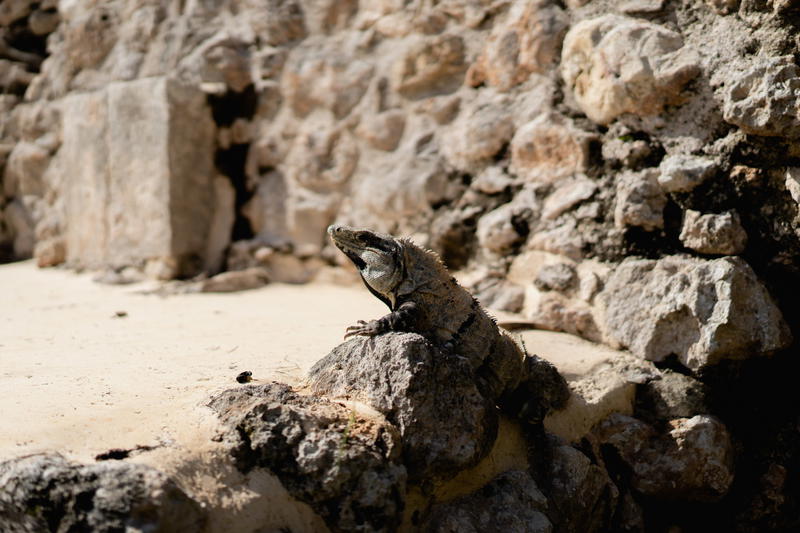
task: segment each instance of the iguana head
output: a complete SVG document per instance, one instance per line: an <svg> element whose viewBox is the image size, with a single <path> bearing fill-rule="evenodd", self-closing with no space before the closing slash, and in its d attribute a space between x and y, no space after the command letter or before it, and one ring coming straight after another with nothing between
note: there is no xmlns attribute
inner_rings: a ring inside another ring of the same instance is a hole
<svg viewBox="0 0 800 533"><path fill-rule="evenodd" d="M328 227L328 233L337 247L355 264L362 278L370 291L393 308L395 303L395 290L405 278L403 249L400 241L388 235L375 232L365 229L359 229L335 224Z"/></svg>

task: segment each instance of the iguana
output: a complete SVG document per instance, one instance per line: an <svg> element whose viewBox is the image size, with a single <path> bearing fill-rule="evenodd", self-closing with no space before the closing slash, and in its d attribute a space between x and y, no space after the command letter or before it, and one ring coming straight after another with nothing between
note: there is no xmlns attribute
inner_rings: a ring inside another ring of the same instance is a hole
<svg viewBox="0 0 800 533"><path fill-rule="evenodd" d="M388 306L392 312L376 320L362 321L346 329L345 338L353 336L375 336L390 331L416 332L444 352L466 358L476 377L483 394L491 398L506 410L528 419L540 419L549 408L562 408L569 394L565 382L552 365L538 357L525 355L511 337L502 332L473 296L457 282L434 252L423 249L407 239L400 239L366 229L358 229L341 225L331 225L327 230L333 242L355 265L368 290Z"/></svg>

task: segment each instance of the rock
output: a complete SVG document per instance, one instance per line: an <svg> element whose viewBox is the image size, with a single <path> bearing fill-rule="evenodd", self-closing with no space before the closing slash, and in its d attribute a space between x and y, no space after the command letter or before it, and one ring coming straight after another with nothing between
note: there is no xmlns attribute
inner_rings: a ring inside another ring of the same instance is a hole
<svg viewBox="0 0 800 533"><path fill-rule="evenodd" d="M219 272L223 267L225 258L230 242L236 214L235 191L229 179L218 175L213 178L214 199L213 203L214 209L211 219L205 251L203 267L205 271L213 274Z"/></svg>
<svg viewBox="0 0 800 533"><path fill-rule="evenodd" d="M401 520L405 497L406 469L399 463L400 445L396 429L379 418L367 418L340 404L323 398L300 395L284 384L273 383L262 385L247 385L219 393L211 399L209 406L218 413L226 429L221 437L235 460L238 469L244 473L263 468L273 473L293 497L311 506L326 522L332 531L394 531Z"/></svg>
<svg viewBox="0 0 800 533"><path fill-rule="evenodd" d="M281 82L281 91L294 112L303 118L317 107L327 108L338 118L344 118L358 104L366 91L373 76L374 68L370 63L352 56L341 42L335 49L321 40L309 40L297 46L291 51L284 67Z"/></svg>
<svg viewBox="0 0 800 533"><path fill-rule="evenodd" d="M530 209L512 202L500 206L481 217L478 221L476 234L479 244L485 249L500 254L508 253L527 236L528 228L528 220L531 215Z"/></svg>
<svg viewBox="0 0 800 533"><path fill-rule="evenodd" d="M292 144L283 165L283 169L289 181L311 191L324 193L340 190L355 171L360 155L359 148L352 134L337 127L330 121L308 120L302 127ZM289 192L291 197L291 186Z"/></svg>
<svg viewBox="0 0 800 533"><path fill-rule="evenodd" d="M312 367L309 373L310 388L316 394L353 398L364 402L383 414L399 429L403 444L404 463L412 480L445 479L479 462L490 450L497 433L498 415L493 401L484 399L478 389L468 362L455 356L441 353L420 336L412 333L388 333L372 338L356 337L342 344ZM447 419L449 423L444 427L440 421ZM447 383L446 389L438 385Z"/></svg>
<svg viewBox="0 0 800 533"><path fill-rule="evenodd" d="M689 418L701 414L706 414L710 412L707 401L707 388L703 383L691 377L668 370L661 370L658 378L649 381L638 388L636 400L637 404L636 408L637 416L651 422L666 421L679 418Z"/></svg>
<svg viewBox="0 0 800 533"><path fill-rule="evenodd" d="M487 98L478 98L476 102L462 110L461 114L448 128L444 134L446 141L442 143L442 153L453 166L464 172L475 173L491 162L494 157L506 148L514 133L514 122L508 100L500 96Z"/></svg>
<svg viewBox="0 0 800 533"><path fill-rule="evenodd" d="M722 15L726 15L737 11L741 0L706 0L706 4L710 6L716 13Z"/></svg>
<svg viewBox="0 0 800 533"><path fill-rule="evenodd" d="M66 259L66 248L62 238L56 237L37 241L33 250L33 256L36 258L37 266L41 268L55 266L63 263Z"/></svg>
<svg viewBox="0 0 800 533"><path fill-rule="evenodd" d="M255 180L257 184L253 196L241 209L242 214L247 218L253 230L258 237L265 242L270 243L280 242L289 240L287 212L286 204L289 194L287 181L284 175L276 170L271 170L263 174L259 174Z"/></svg>
<svg viewBox="0 0 800 533"><path fill-rule="evenodd" d="M200 292L233 292L258 288L262 287L271 281L265 269L257 267L253 267L245 270L224 272L200 282Z"/></svg>
<svg viewBox="0 0 800 533"><path fill-rule="evenodd" d="M616 201L614 213L615 225L619 228L630 226L642 227L650 232L664 227L663 211L667 201L666 196L658 183L658 172L653 169L646 169L639 172L623 172L618 177L616 187Z"/></svg>
<svg viewBox="0 0 800 533"><path fill-rule="evenodd" d="M59 195L65 199L64 227L68 262L73 265L95 268L135 265L157 258L177 266L171 275L191 275L201 268L206 255L215 203L213 156L214 127L204 94L168 78L151 78L130 82L113 83L102 91L72 95L62 100L64 142L47 171L54 173ZM75 174L74 168L81 168L82 172Z"/></svg>
<svg viewBox="0 0 800 533"><path fill-rule="evenodd" d="M660 12L663 8L664 0L629 0L622 3L619 7L619 11L626 14L650 14Z"/></svg>
<svg viewBox="0 0 800 533"><path fill-rule="evenodd" d="M603 159L613 162L617 162L626 168L638 168L652 153L652 149L649 143L644 140L630 138L629 134L611 136L604 142L602 148L602 155ZM611 131L609 131L609 136L611 135Z"/></svg>
<svg viewBox="0 0 800 533"><path fill-rule="evenodd" d="M405 116L401 111L393 110L381 113L377 115L371 115L363 119L356 132L359 136L365 140L374 148L386 151L392 151L397 147L402 137L405 126Z"/></svg>
<svg viewBox="0 0 800 533"><path fill-rule="evenodd" d="M522 126L516 131L511 142L511 160L510 171L526 181L545 183L553 183L561 178L584 172L588 168L590 153L590 144L594 136L576 127L569 119L554 113L544 114Z"/></svg>
<svg viewBox="0 0 800 533"><path fill-rule="evenodd" d="M747 235L742 226L738 213L734 211L728 211L718 214L705 214L692 210L687 210L684 216L683 224L680 235L680 239L684 246L702 254L719 255L730 255L741 254L745 249L747 242Z"/></svg>
<svg viewBox="0 0 800 533"><path fill-rule="evenodd" d="M633 18L609 14L597 18L581 21L573 26L565 37L562 52L561 73L567 88L572 91L579 107L589 118L600 124L607 124L624 113L646 116L660 113L665 105L679 103L683 98L683 87L700 72L696 52L686 48L680 35L661 26Z"/></svg>
<svg viewBox="0 0 800 533"><path fill-rule="evenodd" d="M485 308L514 313L521 312L524 305L525 293L525 289L521 286L515 283L496 278L490 279L469 288Z"/></svg>
<svg viewBox="0 0 800 533"><path fill-rule="evenodd" d="M555 530L573 533L603 531L611 521L619 495L619 491L610 478L603 465L592 461L585 455L571 446L556 443L551 440L551 461L543 475L549 479L549 509L548 514L553 522Z"/></svg>
<svg viewBox="0 0 800 533"><path fill-rule="evenodd" d="M594 182L583 176L578 176L570 180L566 180L558 184L557 189L547 197L543 206L542 214L542 218L547 219L554 219L583 201L592 197L597 190L597 186Z"/></svg>
<svg viewBox="0 0 800 533"><path fill-rule="evenodd" d="M0 529L12 533L24 533L38 531L156 531L165 533L202 530L205 520L203 509L164 474L148 466L118 461L83 464L71 462L57 454L38 454L0 462Z"/></svg>
<svg viewBox="0 0 800 533"><path fill-rule="evenodd" d="M35 224L32 214L28 208L20 198L16 198L15 200L7 204L3 212L3 218L10 231L13 240L12 247L14 257L18 259L26 259L32 256L35 245Z"/></svg>
<svg viewBox="0 0 800 533"><path fill-rule="evenodd" d="M25 141L20 141L15 145L8 158L3 179L3 183L6 195L10 196L17 195L27 195L42 196L44 192L43 175L50 161L50 152L36 143Z"/></svg>
<svg viewBox="0 0 800 533"><path fill-rule="evenodd" d="M0 26L7 27L9 26L14 22L27 17L35 6L33 6L34 2L27 0L7 0L0 8Z"/></svg>
<svg viewBox="0 0 800 533"><path fill-rule="evenodd" d="M574 267L567 263L561 263L543 265L539 270L534 282L535 286L541 290L546 290L565 291L573 285L576 279L576 273Z"/></svg>
<svg viewBox="0 0 800 533"><path fill-rule="evenodd" d="M415 99L453 92L462 82L467 66L465 59L465 46L462 38L458 35L445 33L441 35L416 40L395 63L393 67L393 84L397 92L406 97Z"/></svg>
<svg viewBox="0 0 800 533"><path fill-rule="evenodd" d="M511 470L499 476L474 493L445 504L435 505L430 512L431 519L421 526L421 530L440 533L495 531L503 531L525 533L552 533L553 527L546 515L547 507L547 499L542 493L529 473L519 470Z"/></svg>
<svg viewBox="0 0 800 533"><path fill-rule="evenodd" d="M33 12L28 19L28 23L32 33L39 36L45 36L50 34L57 28L60 21L59 13L51 11L44 11L40 9Z"/></svg>
<svg viewBox="0 0 800 533"><path fill-rule="evenodd" d="M506 91L526 81L532 73L545 72L554 66L558 58L562 40L568 26L568 18L565 12L554 3L544 0L533 2L517 1L512 4L505 24L495 26L484 49L468 74L470 85L476 86L485 82L501 91Z"/></svg>
<svg viewBox="0 0 800 533"><path fill-rule="evenodd" d="M711 159L704 157L679 154L674 154L664 158L659 167L658 183L665 192L690 192L712 175L718 170L716 163Z"/></svg>
<svg viewBox="0 0 800 533"><path fill-rule="evenodd" d="M707 260L678 256L669 256L659 260L625 259L612 273L599 297L605 309L605 322L602 326L611 341L629 349L635 356L658 362L674 353L683 365L695 372L726 359L742 359L770 354L791 344L792 336L781 314L769 294L746 262L736 256Z"/></svg>
<svg viewBox="0 0 800 533"><path fill-rule="evenodd" d="M666 433L658 435L652 427L634 418L619 414L613 414L595 428L592 433L602 445L612 447L631 473L631 488L644 495L661 499L694 502L717 502L726 495L734 479L733 462L734 454L733 445L726 427L713 416L703 415L672 420Z"/></svg>
<svg viewBox="0 0 800 533"><path fill-rule="evenodd" d="M470 185L471 188L486 195L492 195L500 193L511 187L515 182L512 177L496 166L489 166L475 178Z"/></svg>
<svg viewBox="0 0 800 533"><path fill-rule="evenodd" d="M732 78L732 82L723 95L723 117L726 122L736 125L748 134L797 138L800 134L800 118L797 113L800 108L800 69L795 65L793 56L767 57L759 56L747 70Z"/></svg>

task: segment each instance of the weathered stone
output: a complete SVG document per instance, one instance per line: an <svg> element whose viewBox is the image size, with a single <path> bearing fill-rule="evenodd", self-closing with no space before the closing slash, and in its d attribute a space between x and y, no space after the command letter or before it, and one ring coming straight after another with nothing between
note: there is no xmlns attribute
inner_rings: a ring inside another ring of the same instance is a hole
<svg viewBox="0 0 800 533"><path fill-rule="evenodd" d="M572 91L580 108L589 118L598 123L607 124L624 113L646 116L660 113L665 105L682 101L682 90L686 83L699 74L698 59L694 52L686 48L680 35L661 26L633 18L609 14L596 18L582 21L574 25L565 37L562 53L561 72L568 89Z"/></svg>
<svg viewBox="0 0 800 533"><path fill-rule="evenodd" d="M14 147L8 158L3 179L4 190L7 196L22 195L29 195L42 196L44 191L44 185L42 181L42 177L50 160L50 152L34 142L20 141Z"/></svg>
<svg viewBox="0 0 800 533"><path fill-rule="evenodd" d="M234 292L259 288L269 283L270 279L266 271L262 268L253 267L245 270L224 272L211 277L201 282L200 287L200 292Z"/></svg>
<svg viewBox="0 0 800 533"><path fill-rule="evenodd" d="M44 11L40 9L33 12L28 19L28 24L31 30L34 35L45 36L53 32L57 27L60 21L59 13L51 11Z"/></svg>
<svg viewBox="0 0 800 533"><path fill-rule="evenodd" d="M275 170L271 170L258 176L256 189L249 202L242 207L242 214L249 220L251 227L257 236L263 241L270 244L285 241L289 238L287 223L287 210L286 205L289 194L287 180L281 172Z"/></svg>
<svg viewBox="0 0 800 533"><path fill-rule="evenodd" d="M56 237L37 241L33 250L33 256L36 258L37 266L41 268L55 266L63 263L66 259L66 248L63 239Z"/></svg>
<svg viewBox="0 0 800 533"><path fill-rule="evenodd" d="M391 151L395 149L399 143L404 131L405 125L405 115L400 111L395 110L382 113L377 115L365 117L360 124L356 132L360 137L364 139L373 147L380 150Z"/></svg>
<svg viewBox="0 0 800 533"><path fill-rule="evenodd" d="M534 282L537 288L544 290L548 290L565 291L573 285L576 278L575 270L573 266L567 263L556 263L542 266L539 270Z"/></svg>
<svg viewBox="0 0 800 533"><path fill-rule="evenodd" d="M520 285L497 278L485 278L469 288L482 305L489 309L517 313L521 311L524 305L525 293L525 289Z"/></svg>
<svg viewBox="0 0 800 533"><path fill-rule="evenodd" d="M680 418L689 418L701 414L706 414L710 412L707 400L707 389L703 383L691 377L668 370L661 370L658 378L649 381L638 388L636 397L637 407L636 412L638 417L654 422L670 420Z"/></svg>
<svg viewBox="0 0 800 533"><path fill-rule="evenodd" d="M678 154L674 154L664 158L659 167L658 182L665 192L690 192L712 175L719 169L713 160L704 157Z"/></svg>
<svg viewBox="0 0 800 533"><path fill-rule="evenodd" d="M792 336L779 310L748 264L737 257L706 260L677 256L670 256L659 260L625 259L611 274L600 297L605 307L605 322L603 326L609 340L629 349L637 356L655 361L662 360L671 354L677 355L682 364L695 371L727 359L742 359L770 354L791 344Z"/></svg>
<svg viewBox="0 0 800 533"><path fill-rule="evenodd" d="M35 222L31 213L20 198L18 198L7 204L3 212L3 218L9 230L11 236L13 240L12 247L14 257L18 259L24 259L32 256L35 244Z"/></svg>
<svg viewBox="0 0 800 533"><path fill-rule="evenodd" d="M347 116L360 100L366 91L373 74L374 68L370 63L353 57L340 49L336 49L315 40L294 48L290 54L283 69L281 85L282 93L295 113L303 117L318 107L328 108L338 119Z"/></svg>
<svg viewBox="0 0 800 533"><path fill-rule="evenodd" d="M393 83L396 89L400 94L409 98L418 98L447 93L454 91L461 83L467 67L465 60L465 46L462 38L453 34L445 34L416 41L395 64L393 68Z"/></svg>
<svg viewBox="0 0 800 533"><path fill-rule="evenodd" d="M615 224L619 229L628 226L638 226L650 231L664 227L663 212L667 199L662 189L658 183L658 172L653 169L646 169L639 172L624 172L618 176L616 187L616 201L614 215Z"/></svg>
<svg viewBox="0 0 800 533"><path fill-rule="evenodd" d="M435 505L430 512L431 519L421 526L421 530L440 533L477 532L494 530L521 533L552 533L553 527L546 515L547 507L547 500L529 473L514 469L499 476L479 490L470 495L445 504Z"/></svg>
<svg viewBox="0 0 800 533"><path fill-rule="evenodd" d="M731 211L718 214L705 214L692 210L687 210L684 216L683 224L680 235L680 239L684 246L702 254L721 255L733 255L742 253L746 247L747 235L742 226L738 213Z"/></svg>
<svg viewBox="0 0 800 533"><path fill-rule="evenodd" d="M623 1L619 7L619 11L626 14L647 14L656 13L662 10L664 5L664 0L630 0L626 1Z"/></svg>
<svg viewBox="0 0 800 533"><path fill-rule="evenodd" d="M9 26L16 21L27 17L35 6L33 6L34 2L30 0L9 0L0 5L0 25L5 27Z"/></svg>
<svg viewBox="0 0 800 533"><path fill-rule="evenodd" d="M388 333L374 338L358 337L340 345L313 367L309 373L311 390L318 394L359 399L385 415L389 421L397 426L402 437L404 461L411 479L447 478L466 468L474 465L487 454L496 437L498 415L493 401L483 398L467 361L454 355L442 354L419 335L404 333ZM449 421L445 427L440 422L445 419ZM438 386L447 383L446 389Z"/></svg>
<svg viewBox="0 0 800 533"><path fill-rule="evenodd" d="M496 166L489 166L475 178L470 185L471 188L484 194L491 195L500 193L511 187L515 182L511 176Z"/></svg>
<svg viewBox="0 0 800 533"><path fill-rule="evenodd" d="M506 147L514 134L514 123L513 116L509 108L509 101L501 96L496 97L480 98L464 110L445 132L446 141L442 143L442 153L454 167L465 172L474 172L486 166L492 159Z"/></svg>
<svg viewBox="0 0 800 533"><path fill-rule="evenodd" d="M507 203L481 217L478 221L476 234L479 244L485 249L500 254L509 252L514 246L519 244L527 234L527 219L532 215L529 208L513 203Z"/></svg>
<svg viewBox="0 0 800 533"><path fill-rule="evenodd" d="M736 11L738 8L741 0L706 0L706 4L710 6L716 13L722 15L726 15Z"/></svg>
<svg viewBox="0 0 800 533"><path fill-rule="evenodd" d="M550 481L548 515L554 523L555 530L572 533L602 531L610 524L620 492L610 478L602 464L598 464L573 447L553 442L552 460L544 474Z"/></svg>
<svg viewBox="0 0 800 533"><path fill-rule="evenodd" d="M201 530L205 521L204 510L164 474L148 466L115 461L90 464L73 463L56 454L36 454L0 463L0 530L11 533L26 533L38 531L156 531L164 533Z"/></svg>
<svg viewBox="0 0 800 533"><path fill-rule="evenodd" d="M800 136L800 118L798 114L800 107L800 72L792 56L770 57L759 56L748 70L736 76L724 93L723 112L724 120L741 128L744 132L755 135L789 137L794 138Z"/></svg>
<svg viewBox="0 0 800 533"><path fill-rule="evenodd" d="M589 161L589 148L594 136L576 127L569 119L554 113L547 113L520 127L515 133L511 142L511 172L528 181L551 183L561 178L586 171Z"/></svg>
<svg viewBox="0 0 800 533"><path fill-rule="evenodd" d="M67 258L71 264L90 267L119 266L141 263L156 258L177 264L177 271L172 275L189 274L202 265L206 251L215 199L213 179L213 123L202 93L165 78L155 78L137 81L111 84L105 91L69 96L62 103L64 143L52 162L50 170L58 174L65 203L65 219ZM73 168L82 168L82 173L73 174Z"/></svg>
<svg viewBox="0 0 800 533"><path fill-rule="evenodd" d="M283 169L289 181L316 192L328 192L341 188L354 173L360 154L356 141L349 132L343 131L327 120L310 120L304 124L295 139L284 162Z"/></svg>
<svg viewBox="0 0 800 533"><path fill-rule="evenodd" d="M573 179L560 182L554 192L549 195L544 203L542 211L542 218L547 219L554 219L583 201L592 197L597 190L597 186L595 183L584 176L578 176Z"/></svg>
<svg viewBox="0 0 800 533"><path fill-rule="evenodd" d="M613 414L594 429L593 434L601 444L612 447L630 471L632 488L642 494L662 499L698 502L715 502L726 495L734 478L733 463L734 450L728 431L720 421L708 414L672 420L668 432L658 436L654 428L634 418L619 414Z"/></svg>
<svg viewBox="0 0 800 533"><path fill-rule="evenodd" d="M611 136L611 129L609 133L610 138L604 141L602 148L602 155L603 159L613 162L618 162L623 166L627 168L635 168L639 166L651 155L652 151L651 147L648 142L643 140L630 138L629 134L618 134Z"/></svg>
<svg viewBox="0 0 800 533"><path fill-rule="evenodd" d="M323 398L299 395L286 385L278 383L251 385L225 391L213 397L209 404L219 415L227 429L221 435L236 462L237 468L245 473L264 467L276 476L293 497L310 505L326 522L332 531L394 531L400 522L405 496L406 470L399 462L400 444L396 429L379 418L367 418L340 404Z"/></svg>
<svg viewBox="0 0 800 533"><path fill-rule="evenodd" d="M561 42L568 26L568 17L562 9L548 0L540 0L535 2L517 1L512 4L505 24L495 26L483 51L469 73L470 85L476 86L485 82L501 91L505 91L527 80L531 73L544 72L553 67L559 56Z"/></svg>

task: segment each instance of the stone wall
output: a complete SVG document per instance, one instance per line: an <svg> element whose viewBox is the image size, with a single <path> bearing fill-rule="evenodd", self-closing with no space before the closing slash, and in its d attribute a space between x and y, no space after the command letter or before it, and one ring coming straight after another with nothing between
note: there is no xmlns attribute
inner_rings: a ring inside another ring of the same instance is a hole
<svg viewBox="0 0 800 533"><path fill-rule="evenodd" d="M306 280L323 264L341 261L324 238L326 225L337 222L413 236L457 269L486 306L516 313L539 327L569 332L619 348L710 384L715 407L741 448L760 450L737 479L725 505L751 505L755 487L777 469L797 477L797 395L788 391L800 329L800 305L792 289L800 285L800 83L798 9L784 0L691 0L441 1L227 0L222 2L137 0L39 2L8 0L0 8L0 176L0 255L6 258L36 257L38 264L113 269L134 267L158 278L187 277L199 272L264 266L278 279ZM784 480L760 514L741 519L754 527L789 527L779 518L798 506L798 495L787 495ZM301 277L275 267L289 255ZM787 434L778 444L760 436Z"/></svg>

